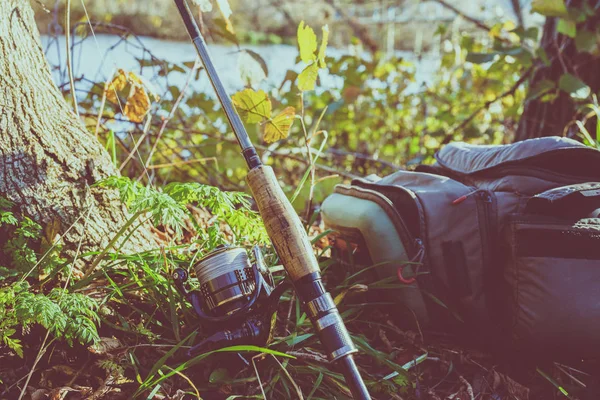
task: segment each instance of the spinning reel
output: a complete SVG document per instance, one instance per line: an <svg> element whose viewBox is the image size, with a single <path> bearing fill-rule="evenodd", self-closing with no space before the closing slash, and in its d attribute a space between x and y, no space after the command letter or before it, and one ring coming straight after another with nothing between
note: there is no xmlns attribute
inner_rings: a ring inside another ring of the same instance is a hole
<svg viewBox="0 0 600 400"><path fill-rule="evenodd" d="M257 245L252 250L255 260L254 264L250 264L248 253L244 248L223 246L209 253L193 266L200 285L200 290L188 291L185 286L189 274L183 269L179 268L174 271L173 276L175 286L190 302L204 326L209 328L210 336L190 349L187 355L191 356L199 352L230 345L245 344L266 345L271 331L271 318L276 309L281 295L290 285L282 283L275 287L273 277L265 264L263 256Z"/></svg>

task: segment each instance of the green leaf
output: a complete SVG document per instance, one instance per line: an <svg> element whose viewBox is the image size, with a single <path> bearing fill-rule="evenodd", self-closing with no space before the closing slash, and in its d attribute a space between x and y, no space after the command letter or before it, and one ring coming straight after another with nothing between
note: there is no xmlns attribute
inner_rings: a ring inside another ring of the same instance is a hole
<svg viewBox="0 0 600 400"><path fill-rule="evenodd" d="M313 63L305 68L298 77L298 88L302 91L307 91L314 90L318 74L319 67L318 67L317 63Z"/></svg>
<svg viewBox="0 0 600 400"><path fill-rule="evenodd" d="M250 86L256 86L267 77L268 70L264 61L257 53L248 51L241 51L238 58L238 68L241 78L245 85Z"/></svg>
<svg viewBox="0 0 600 400"><path fill-rule="evenodd" d="M228 371L226 368L218 368L214 370L213 370L209 377L209 382L212 383L216 383L226 381L230 379Z"/></svg>
<svg viewBox="0 0 600 400"><path fill-rule="evenodd" d="M271 102L267 95L263 90L255 91L251 89L246 89L233 95L232 98L234 104L238 110L242 119L247 123L257 123L261 122L265 119L271 118Z"/></svg>
<svg viewBox="0 0 600 400"><path fill-rule="evenodd" d="M12 338L7 336L8 337L4 337L4 341L6 345L14 351L21 358L23 358L23 348L19 339Z"/></svg>
<svg viewBox="0 0 600 400"><path fill-rule="evenodd" d="M287 137L289 136L289 132L294 120L295 116L295 107L287 107L279 114L275 117L266 122L263 139L268 143L272 143Z"/></svg>
<svg viewBox="0 0 600 400"><path fill-rule="evenodd" d="M304 334L293 337L290 339L286 340L286 344L289 346L294 346L306 340L315 335L312 333L307 333L309 334Z"/></svg>
<svg viewBox="0 0 600 400"><path fill-rule="evenodd" d="M574 38L576 37L577 31L576 24L573 20L561 18L558 22L557 27L557 31L569 37Z"/></svg>
<svg viewBox="0 0 600 400"><path fill-rule="evenodd" d="M466 57L466 61L477 64L480 64L493 61L498 53L483 53L469 52Z"/></svg>
<svg viewBox="0 0 600 400"><path fill-rule="evenodd" d="M576 47L578 52L585 52L594 53L598 48L598 38L595 33L584 29L578 31L576 35L575 40Z"/></svg>
<svg viewBox="0 0 600 400"><path fill-rule="evenodd" d="M326 25L322 27L322 35L323 33L321 44L319 49L318 58L319 67L322 68L326 68L325 59L326 50L328 43L329 32L329 28L328 25Z"/></svg>
<svg viewBox="0 0 600 400"><path fill-rule="evenodd" d="M535 52L537 57L543 62L545 66L550 66L550 61L545 50L541 47L539 47Z"/></svg>
<svg viewBox="0 0 600 400"><path fill-rule="evenodd" d="M315 53L317 49L317 38L315 33L313 29L309 26L304 24L304 21L301 21L298 27L297 33L297 37L301 60L305 63L308 64L316 60Z"/></svg>
<svg viewBox="0 0 600 400"><path fill-rule="evenodd" d="M590 87L578 78L573 75L567 73L562 75L559 81L559 88L564 91L570 94L573 99L580 100L584 100L590 96L591 92Z"/></svg>
<svg viewBox="0 0 600 400"><path fill-rule="evenodd" d="M545 16L550 17L564 17L568 15L568 12L565 5L564 0L532 0L532 12L536 12Z"/></svg>
<svg viewBox="0 0 600 400"><path fill-rule="evenodd" d="M544 79L536 83L529 91L527 98L528 100L532 100L537 98L541 96L551 90L555 89L556 85L554 81L548 79Z"/></svg>

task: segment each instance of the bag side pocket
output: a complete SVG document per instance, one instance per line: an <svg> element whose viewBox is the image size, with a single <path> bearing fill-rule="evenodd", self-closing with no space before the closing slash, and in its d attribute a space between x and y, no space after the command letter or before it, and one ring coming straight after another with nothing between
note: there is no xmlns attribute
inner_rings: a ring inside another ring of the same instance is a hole
<svg viewBox="0 0 600 400"><path fill-rule="evenodd" d="M507 325L517 348L541 352L552 346L552 350L567 354L575 352L581 354L600 353L600 219L589 219L577 221L569 221L538 215L511 215L506 226L504 239L509 253L504 270L504 276L508 290Z"/></svg>

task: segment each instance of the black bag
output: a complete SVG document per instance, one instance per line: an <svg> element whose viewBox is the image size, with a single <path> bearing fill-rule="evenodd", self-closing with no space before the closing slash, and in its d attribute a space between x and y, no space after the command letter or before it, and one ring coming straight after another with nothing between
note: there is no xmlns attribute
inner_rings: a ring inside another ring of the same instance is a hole
<svg viewBox="0 0 600 400"><path fill-rule="evenodd" d="M600 219L592 217L600 207L600 152L567 138L548 137L499 146L482 146L459 143L449 144L437 153L435 165L418 167L416 171L400 171L381 179L354 179L350 185L338 185L321 207L325 223L351 239L366 244L373 262L384 266L375 268L380 278L396 275L411 289L395 294L398 301L411 309L423 324L446 324L451 318L447 308L481 333L507 332L516 346L534 348L559 344L568 351L594 348L600 354Z"/></svg>

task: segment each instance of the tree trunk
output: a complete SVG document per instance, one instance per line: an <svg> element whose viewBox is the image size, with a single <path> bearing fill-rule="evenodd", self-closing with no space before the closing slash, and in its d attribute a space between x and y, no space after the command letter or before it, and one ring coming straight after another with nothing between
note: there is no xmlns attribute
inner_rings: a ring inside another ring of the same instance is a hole
<svg viewBox="0 0 600 400"><path fill-rule="evenodd" d="M579 78L589 86L594 94L600 92L600 57L584 52L578 52L576 47L575 40L557 31L558 18L548 18L545 24L541 44L551 63L547 66L540 62L533 74L530 84L530 88L535 88L537 83L545 79L558 83L563 73L569 73ZM577 118L577 104L566 92L560 91L558 97L551 102L544 102L539 98L526 101L515 137L515 141L546 136L575 136L577 132L575 126L565 133L565 127L572 121ZM600 21L600 9L596 7L596 14L585 22L577 25L577 31L584 29L595 32ZM574 8L581 7L582 1L567 1L567 5Z"/></svg>
<svg viewBox="0 0 600 400"><path fill-rule="evenodd" d="M67 103L53 82L49 66L44 56L30 3L26 0L0 0L0 195L14 202L18 210L44 226L59 221L65 251L73 253L81 241L81 252L99 249L106 245L129 217L115 191L91 186L100 179L119 174L107 153L95 137L89 133ZM138 251L148 248L155 242L148 229L139 229L123 247L123 251Z"/></svg>

